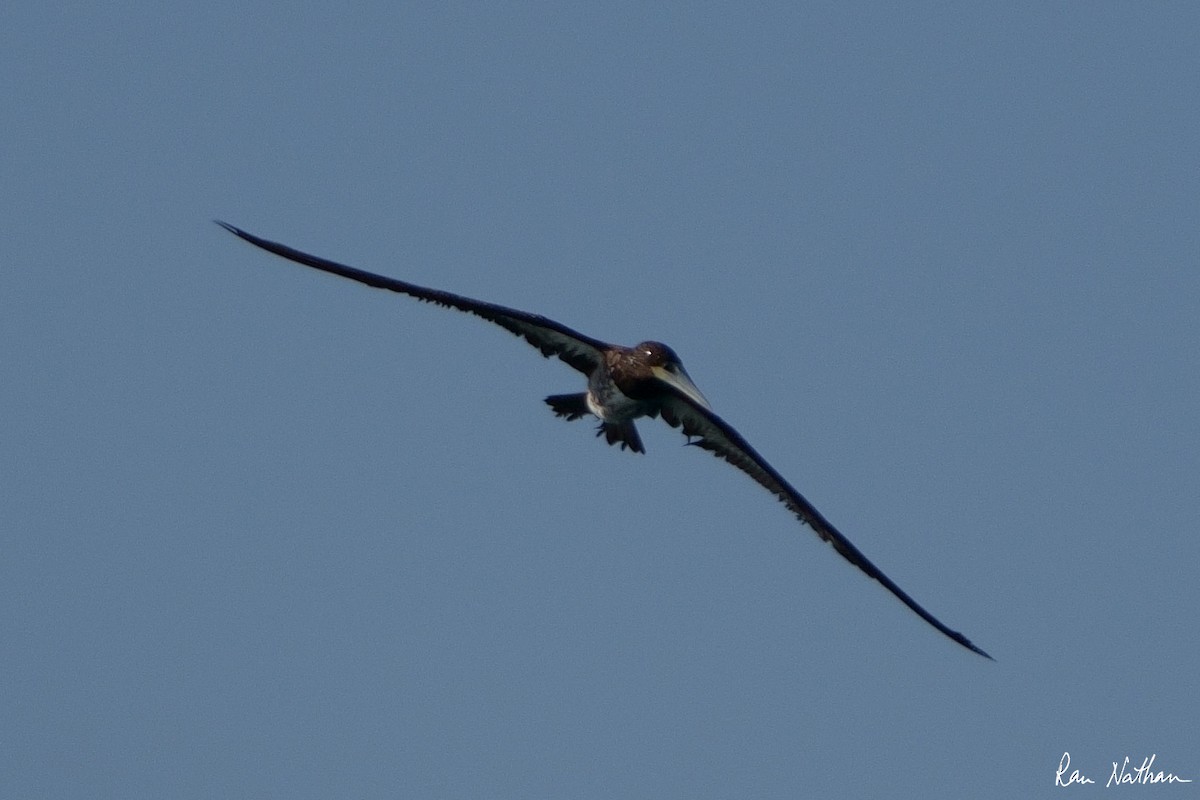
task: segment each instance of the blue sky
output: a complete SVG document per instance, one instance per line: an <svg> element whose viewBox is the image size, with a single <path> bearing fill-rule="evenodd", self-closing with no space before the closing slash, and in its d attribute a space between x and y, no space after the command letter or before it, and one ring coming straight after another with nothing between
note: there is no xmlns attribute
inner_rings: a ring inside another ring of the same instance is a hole
<svg viewBox="0 0 1200 800"><path fill-rule="evenodd" d="M1 25L0 276L0 638L0 794L9 797L1051 797L1061 754L1103 786L1114 761L1157 754L1156 768L1200 780L1196 499L1199 492L1200 110L1200 13L1192 5L692 4L361 4L353 8L215 2L202 7L17 5ZM576 374L486 323L309 271L250 248L212 224L214 218L355 266L548 315L602 340L670 342L712 404L902 588L996 657L991 664L944 639L796 522L761 489L659 423L642 424L644 458L603 446L586 423L555 420L540 398L582 388ZM1185 797L1196 784L1144 790Z"/></svg>

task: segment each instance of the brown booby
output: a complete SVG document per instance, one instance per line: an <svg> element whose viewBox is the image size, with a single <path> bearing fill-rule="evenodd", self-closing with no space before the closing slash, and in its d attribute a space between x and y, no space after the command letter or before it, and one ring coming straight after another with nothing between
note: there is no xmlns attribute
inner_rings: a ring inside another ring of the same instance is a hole
<svg viewBox="0 0 1200 800"><path fill-rule="evenodd" d="M545 401L557 415L572 421L590 414L600 420L598 432L608 442L641 454L645 451L634 424L638 417L660 417L672 427L681 428L689 443L708 450L737 467L777 497L792 512L851 563L884 586L914 612L953 641L991 660L988 654L928 612L879 569L790 484L730 425L714 413L683 367L676 353L663 343L647 341L630 348L596 340L545 317L382 276L312 255L279 243L266 240L220 220L217 224L253 245L303 265L481 317L527 340L546 357L555 356L588 377L587 392L548 396Z"/></svg>

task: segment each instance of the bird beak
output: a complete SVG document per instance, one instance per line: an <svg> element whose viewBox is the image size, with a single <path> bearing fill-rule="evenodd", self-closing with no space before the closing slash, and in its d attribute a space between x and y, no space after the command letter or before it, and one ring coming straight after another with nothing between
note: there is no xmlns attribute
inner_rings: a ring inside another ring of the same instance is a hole
<svg viewBox="0 0 1200 800"><path fill-rule="evenodd" d="M681 365L674 364L661 367L657 366L650 368L656 378L681 393L697 405L709 411L713 411L705 397L695 385L686 371Z"/></svg>

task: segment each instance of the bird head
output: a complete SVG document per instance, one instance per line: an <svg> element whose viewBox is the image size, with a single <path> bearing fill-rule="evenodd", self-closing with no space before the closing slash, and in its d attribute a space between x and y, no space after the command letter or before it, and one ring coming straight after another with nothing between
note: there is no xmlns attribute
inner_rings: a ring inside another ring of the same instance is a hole
<svg viewBox="0 0 1200 800"><path fill-rule="evenodd" d="M674 350L663 343L652 341L639 343L634 349L638 356L648 367L656 379L678 391L704 409L711 411L711 407L706 399L691 379Z"/></svg>

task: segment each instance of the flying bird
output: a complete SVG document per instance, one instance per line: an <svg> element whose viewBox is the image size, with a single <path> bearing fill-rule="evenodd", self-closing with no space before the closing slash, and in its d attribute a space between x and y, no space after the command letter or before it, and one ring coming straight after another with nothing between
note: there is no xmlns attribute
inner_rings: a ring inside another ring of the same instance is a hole
<svg viewBox="0 0 1200 800"><path fill-rule="evenodd" d="M634 422L640 417L661 417L670 427L681 428L689 443L709 451L738 468L778 498L799 519L851 563L876 580L924 620L953 641L986 658L992 657L927 611L878 568L789 483L729 424L716 414L691 379L674 350L658 341L646 341L631 347L610 344L588 336L546 317L378 275L316 256L259 237L219 220L219 225L249 243L299 264L481 317L525 339L546 357L555 356L587 377L587 392L546 396L545 401L556 415L571 421L591 415L599 420L597 434L611 444L638 454L645 451Z"/></svg>

